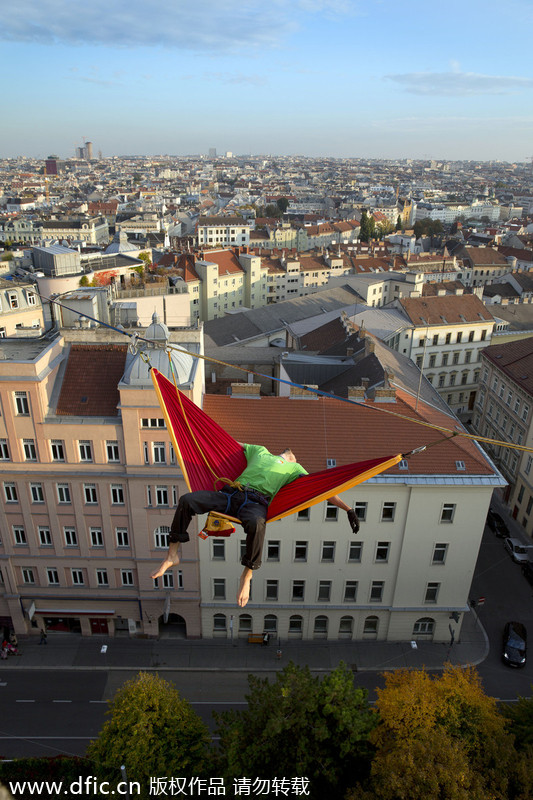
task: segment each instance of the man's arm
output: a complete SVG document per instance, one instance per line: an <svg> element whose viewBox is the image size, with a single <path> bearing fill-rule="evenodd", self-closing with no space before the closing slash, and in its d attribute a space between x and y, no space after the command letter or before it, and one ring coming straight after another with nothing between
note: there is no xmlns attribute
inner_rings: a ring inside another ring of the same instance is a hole
<svg viewBox="0 0 533 800"><path fill-rule="evenodd" d="M360 527L359 520L356 514L354 509L350 507L337 495L328 499L329 503L347 512L349 523L354 534L358 533Z"/></svg>

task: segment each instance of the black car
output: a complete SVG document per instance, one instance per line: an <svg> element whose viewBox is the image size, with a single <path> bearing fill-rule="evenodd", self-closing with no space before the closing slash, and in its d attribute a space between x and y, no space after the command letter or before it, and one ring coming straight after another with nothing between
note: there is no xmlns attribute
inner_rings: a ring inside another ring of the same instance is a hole
<svg viewBox="0 0 533 800"><path fill-rule="evenodd" d="M502 657L505 664L512 667L524 667L526 662L527 640L527 632L525 626L519 622L511 621L506 624L504 629L503 638Z"/></svg>
<svg viewBox="0 0 533 800"><path fill-rule="evenodd" d="M510 534L509 530L505 522L499 513L490 508L487 517L487 522L488 526L492 529L497 536L503 538L508 538Z"/></svg>

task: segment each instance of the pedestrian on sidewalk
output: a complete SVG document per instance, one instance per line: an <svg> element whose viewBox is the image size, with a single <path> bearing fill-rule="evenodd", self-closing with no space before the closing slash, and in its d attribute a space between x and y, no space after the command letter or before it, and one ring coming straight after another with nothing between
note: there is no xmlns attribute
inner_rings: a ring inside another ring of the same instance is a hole
<svg viewBox="0 0 533 800"><path fill-rule="evenodd" d="M47 635L44 629L42 629L41 628L39 645L43 645L41 644L47 645Z"/></svg>

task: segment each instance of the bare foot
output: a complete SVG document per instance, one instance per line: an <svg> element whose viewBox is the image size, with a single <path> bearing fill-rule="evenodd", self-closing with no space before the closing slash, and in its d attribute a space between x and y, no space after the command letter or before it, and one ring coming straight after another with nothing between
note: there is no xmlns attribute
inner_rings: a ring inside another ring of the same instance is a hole
<svg viewBox="0 0 533 800"><path fill-rule="evenodd" d="M239 588L237 596L237 603L240 607L244 607L247 603L249 599L250 589L250 584L252 575L252 571L246 568L242 573L239 584Z"/></svg>
<svg viewBox="0 0 533 800"><path fill-rule="evenodd" d="M177 547L172 547L172 543L168 551L166 559L162 562L159 568L151 574L151 578L155 579L163 575L167 570L180 563L180 552Z"/></svg>

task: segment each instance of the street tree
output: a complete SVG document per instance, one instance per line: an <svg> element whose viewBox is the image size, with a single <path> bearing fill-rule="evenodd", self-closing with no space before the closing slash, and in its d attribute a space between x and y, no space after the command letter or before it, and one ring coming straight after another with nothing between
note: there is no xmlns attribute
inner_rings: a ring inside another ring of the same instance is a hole
<svg viewBox="0 0 533 800"><path fill-rule="evenodd" d="M229 780L244 775L263 778L284 777L305 777L309 779L310 798L323 798L331 791L341 798L346 788L353 785L354 777L362 779L368 774L371 752L367 737L377 721L368 704L366 690L354 687L352 672L342 663L322 680L312 675L308 667L300 667L291 663L276 676L274 683L252 675L248 678L250 691L246 698L248 705L245 710L224 712L216 715L220 745L221 769Z"/></svg>
<svg viewBox="0 0 533 800"><path fill-rule="evenodd" d="M99 778L108 780L114 788L121 779L120 766L125 765L128 781L139 781L146 790L151 776L178 776L191 778L205 774L208 769L210 754L210 736L207 728L191 707L171 684L155 674L141 672L134 678L124 683L110 703L109 718L105 723L97 739L90 743L86 756L93 761Z"/></svg>
<svg viewBox="0 0 533 800"><path fill-rule="evenodd" d="M454 800L503 800L508 797L509 774L512 770L514 750L512 736L506 731L506 721L497 709L496 702L482 691L479 677L473 668L465 669L448 665L440 676L432 677L425 671L400 671L387 674L385 687L378 690L377 709L380 722L369 736L376 749L369 785L355 789L350 797L378 800L426 800L429 796Z"/></svg>

